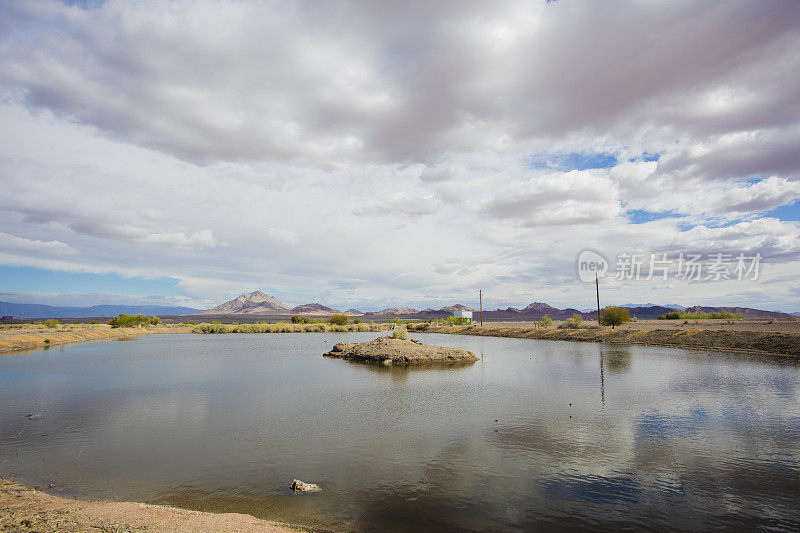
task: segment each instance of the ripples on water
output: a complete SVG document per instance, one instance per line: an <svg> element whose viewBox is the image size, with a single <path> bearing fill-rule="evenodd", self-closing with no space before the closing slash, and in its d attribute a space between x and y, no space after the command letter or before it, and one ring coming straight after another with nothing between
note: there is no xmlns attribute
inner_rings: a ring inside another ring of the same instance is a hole
<svg viewBox="0 0 800 533"><path fill-rule="evenodd" d="M147 336L130 343L87 343L0 358L0 473L31 485L56 484L53 490L66 495L163 503L203 510L242 512L266 518L346 530L424 529L519 530L557 526L564 529L614 528L703 529L751 527L793 529L800 527L800 404L797 391L800 366L792 361L670 349L493 338L420 335L424 342L468 348L483 358L472 366L441 369L382 368L320 357L337 341L371 339L375 334L325 334ZM292 477L322 485L323 494L295 496L287 489ZM43 415L30 421L25 414Z"/></svg>

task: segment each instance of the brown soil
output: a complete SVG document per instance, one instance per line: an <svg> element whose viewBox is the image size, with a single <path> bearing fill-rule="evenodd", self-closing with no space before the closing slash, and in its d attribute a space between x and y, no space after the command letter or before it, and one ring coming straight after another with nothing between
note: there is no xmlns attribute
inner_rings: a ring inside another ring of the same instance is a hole
<svg viewBox="0 0 800 533"><path fill-rule="evenodd" d="M371 341L360 343L339 343L323 356L352 360L397 365L444 363L469 363L479 360L474 354L464 349L424 345L414 341L396 339L389 337L380 337Z"/></svg>
<svg viewBox="0 0 800 533"><path fill-rule="evenodd" d="M37 490L23 487L13 482L0 478L0 532L65 532L69 533L84 532L110 532L129 533L145 531L150 532L278 532L303 531L302 528L279 523L260 520L248 515L231 513L217 514L185 510L162 506L125 502L106 502L73 500L47 494Z"/></svg>
<svg viewBox="0 0 800 533"><path fill-rule="evenodd" d="M105 324L71 324L56 328L46 328L42 326L28 326L21 328L0 328L0 353L28 350L35 350L60 345L77 343L96 340L107 340L151 334L166 333L186 333L191 331L192 326L160 326L145 328L112 328Z"/></svg>
<svg viewBox="0 0 800 533"><path fill-rule="evenodd" d="M586 327L575 329L558 329L556 324L547 329L536 327L531 323L494 323L477 326L430 327L429 332L438 333L559 340L662 346L692 349L715 350L790 356L800 356L800 323L793 321L778 321L771 323L766 320L737 320L730 324L725 320L691 321L687 324L680 321L639 320L615 329L608 327L599 328L595 323L583 322Z"/></svg>

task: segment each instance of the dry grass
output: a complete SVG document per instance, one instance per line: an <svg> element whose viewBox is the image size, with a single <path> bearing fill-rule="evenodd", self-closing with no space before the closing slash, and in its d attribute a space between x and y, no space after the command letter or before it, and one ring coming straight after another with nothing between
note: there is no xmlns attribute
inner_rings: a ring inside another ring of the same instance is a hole
<svg viewBox="0 0 800 533"><path fill-rule="evenodd" d="M271 323L262 322L253 324L224 324L220 323L200 324L191 331L195 333L210 334L243 333L291 333L314 332L375 332L389 329L390 324L363 323L355 324L339 325L324 323L314 323L310 324L285 322Z"/></svg>

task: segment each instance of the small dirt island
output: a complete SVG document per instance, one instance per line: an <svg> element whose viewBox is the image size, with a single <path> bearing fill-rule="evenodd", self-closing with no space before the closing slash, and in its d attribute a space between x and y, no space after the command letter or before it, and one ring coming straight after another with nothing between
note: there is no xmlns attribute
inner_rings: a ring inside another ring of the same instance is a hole
<svg viewBox="0 0 800 533"><path fill-rule="evenodd" d="M404 340L387 337L380 337L371 341L359 343L337 343L330 352L323 354L324 356L371 363L380 363L386 365L413 365L474 363L478 359L472 352L459 348L424 345L415 340Z"/></svg>

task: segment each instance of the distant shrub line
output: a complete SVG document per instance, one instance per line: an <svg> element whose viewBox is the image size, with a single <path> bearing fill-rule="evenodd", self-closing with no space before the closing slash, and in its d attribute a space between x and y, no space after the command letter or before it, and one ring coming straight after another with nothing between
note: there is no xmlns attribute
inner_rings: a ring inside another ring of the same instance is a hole
<svg viewBox="0 0 800 533"><path fill-rule="evenodd" d="M217 322L200 324L193 329L193 333L209 334L242 333L289 333L312 332L369 332L380 331L385 328L381 324L369 323L347 324L329 324L321 320L309 323L291 323L287 322L242 324L224 324Z"/></svg>
<svg viewBox="0 0 800 533"><path fill-rule="evenodd" d="M156 316L146 316L141 314L133 315L120 314L119 316L108 321L108 324L112 326L112 328L144 326L151 325L161 325L161 320Z"/></svg>
<svg viewBox="0 0 800 533"><path fill-rule="evenodd" d="M659 316L659 320L699 319L741 319L745 318L743 314L727 312L714 312L710 313L702 312L680 312L677 311L673 312L669 312L663 315Z"/></svg>

